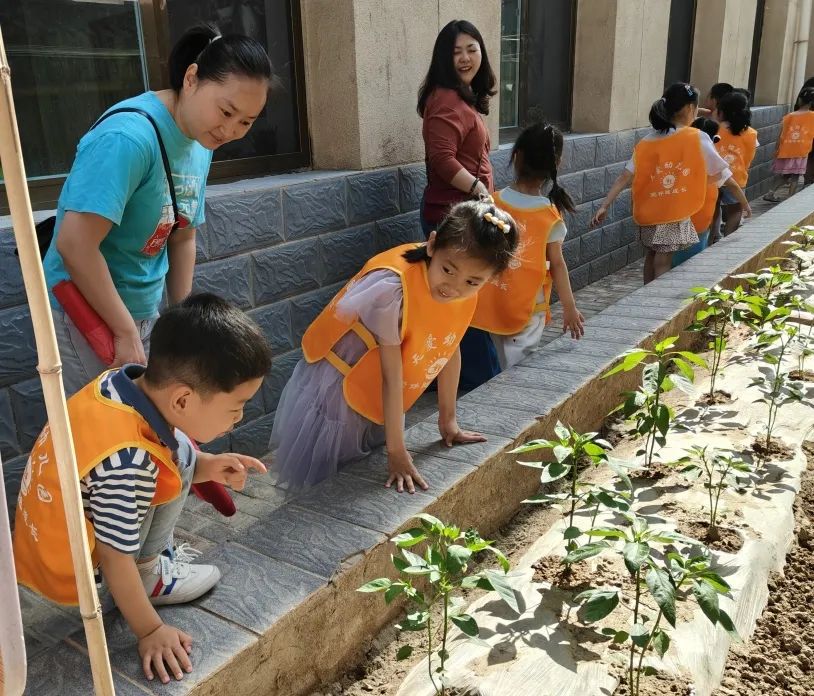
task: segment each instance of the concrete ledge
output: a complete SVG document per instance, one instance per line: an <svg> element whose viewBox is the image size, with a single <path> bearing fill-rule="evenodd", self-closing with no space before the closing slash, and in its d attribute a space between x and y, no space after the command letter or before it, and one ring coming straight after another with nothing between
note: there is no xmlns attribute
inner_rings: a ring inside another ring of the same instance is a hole
<svg viewBox="0 0 814 696"><path fill-rule="evenodd" d="M195 635L195 672L183 681L163 687L141 681L134 640L115 611L106 617L112 658L120 693L280 695L295 696L331 679L360 659L363 643L393 619L397 606L387 611L379 598L354 592L366 580L390 573L388 537L405 526L411 516L422 509L463 526L477 526L486 536L515 513L523 500L538 489L538 474L517 465L507 449L530 438L547 436L558 419L582 430L596 428L617 400L619 391L633 386L635 375L618 375L611 381L598 378L620 352L638 345L648 346L668 335L680 335L686 345L691 337L684 331L696 308L685 300L694 286L731 282L731 274L758 269L768 257L779 255L790 226L814 220L814 187L769 211L714 247L589 319L585 340L556 339L515 367L460 400L460 424L490 433L489 442L447 450L439 445L433 416L407 430L407 444L433 488L411 496L382 490L385 459L380 453L346 467L339 475L285 502L261 487L248 493L262 520L248 524L239 517L225 524L221 542L205 554L223 570L223 580L211 594L190 606L161 610L165 619ZM83 693L90 681L85 661L76 659L85 638L78 632L51 647L41 650L30 660L30 682L38 694Z"/></svg>

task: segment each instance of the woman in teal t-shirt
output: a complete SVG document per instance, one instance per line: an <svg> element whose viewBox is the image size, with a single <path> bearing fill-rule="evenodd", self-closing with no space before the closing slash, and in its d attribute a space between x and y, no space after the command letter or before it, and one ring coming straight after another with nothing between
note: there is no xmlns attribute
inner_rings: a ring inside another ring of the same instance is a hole
<svg viewBox="0 0 814 696"><path fill-rule="evenodd" d="M181 37L170 54L170 89L143 94L115 105L111 110L127 107L146 111L155 121L168 156L177 202L179 224L173 232L174 212L157 136L148 118L139 113L118 113L105 119L83 137L59 199L54 237L43 263L49 289L69 278L110 328L114 336L115 358L111 366L146 362L146 343L166 286L169 302L177 303L190 293L196 254L195 230L204 220L205 185L214 149L244 136L265 106L272 72L268 56L260 43L242 35L220 36L213 27L195 27ZM52 294L51 298L67 394L77 391L106 368Z"/></svg>

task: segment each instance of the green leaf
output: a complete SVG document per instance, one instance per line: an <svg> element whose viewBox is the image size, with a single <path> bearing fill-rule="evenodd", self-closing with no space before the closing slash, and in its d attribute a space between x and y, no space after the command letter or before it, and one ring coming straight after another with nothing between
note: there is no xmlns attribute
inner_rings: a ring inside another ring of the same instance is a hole
<svg viewBox="0 0 814 696"><path fill-rule="evenodd" d="M626 538L624 533L620 530L609 528L595 528L585 532L585 534L591 537L598 537L622 539Z"/></svg>
<svg viewBox="0 0 814 696"><path fill-rule="evenodd" d="M409 645L404 645L399 648L396 654L396 660L399 661L407 659L411 656L413 651L413 647Z"/></svg>
<svg viewBox="0 0 814 696"><path fill-rule="evenodd" d="M447 552L447 557L446 561L450 572L456 574L462 571L471 558L472 553L469 549L459 545L453 544L448 547Z"/></svg>
<svg viewBox="0 0 814 696"><path fill-rule="evenodd" d="M570 465L563 464L559 462L553 462L548 465L541 475L540 479L541 483L548 483L560 479L569 473L571 469Z"/></svg>
<svg viewBox="0 0 814 696"><path fill-rule="evenodd" d="M619 591L615 590L592 590L590 596L583 606L582 618L587 622L592 623L601 620L610 614L619 605Z"/></svg>
<svg viewBox="0 0 814 696"><path fill-rule="evenodd" d="M637 623L630 629L630 636L635 646L643 648L647 643L649 639L650 633L646 626L642 623Z"/></svg>
<svg viewBox="0 0 814 696"><path fill-rule="evenodd" d="M717 574L712 571L705 571L699 575L699 579L701 579L708 584L719 593L724 594L728 593L731 589L727 582Z"/></svg>
<svg viewBox="0 0 814 696"><path fill-rule="evenodd" d="M704 358L690 351L678 351L677 354L686 360L700 367L705 368L707 367L707 363Z"/></svg>
<svg viewBox="0 0 814 696"><path fill-rule="evenodd" d="M492 546L487 546L486 549L493 553L505 574L510 570L510 564L505 554L498 549Z"/></svg>
<svg viewBox="0 0 814 696"><path fill-rule="evenodd" d="M520 610L517 599L517 596L514 590L507 582L504 576L488 569L484 574L486 580L488 581L492 588L509 607L519 614Z"/></svg>
<svg viewBox="0 0 814 696"><path fill-rule="evenodd" d="M397 597L402 594L405 590L406 586L404 583L395 583L385 590L385 595L384 595L386 603L389 604Z"/></svg>
<svg viewBox="0 0 814 696"><path fill-rule="evenodd" d="M473 637L478 636L479 630L478 626L474 618L467 614L462 614L458 616L451 617L451 621L465 634Z"/></svg>
<svg viewBox="0 0 814 696"><path fill-rule="evenodd" d="M737 630L731 618L725 610L721 609L719 611L719 623L735 642L742 642L742 639Z"/></svg>
<svg viewBox="0 0 814 696"><path fill-rule="evenodd" d="M660 629L658 629L653 636L651 643L658 656L663 658L670 645L670 638L665 632Z"/></svg>
<svg viewBox="0 0 814 696"><path fill-rule="evenodd" d="M422 528L412 528L394 537L390 540L401 548L405 548L413 546L427 539L426 531Z"/></svg>
<svg viewBox="0 0 814 696"><path fill-rule="evenodd" d="M552 450L555 458L558 463L563 463L570 459L573 455L573 450L571 447L560 445L556 445Z"/></svg>
<svg viewBox="0 0 814 696"><path fill-rule="evenodd" d="M720 614L718 592L711 586L702 580L700 581L694 581L692 589L693 593L703 612L714 626L718 622Z"/></svg>
<svg viewBox="0 0 814 696"><path fill-rule="evenodd" d="M378 578L367 583L361 587L357 588L357 592L369 593L387 590L392 585L392 581L388 578Z"/></svg>
<svg viewBox="0 0 814 696"><path fill-rule="evenodd" d="M673 361L676 366L686 378L687 380L692 381L694 378L694 372L691 367L686 361L681 358L674 358Z"/></svg>
<svg viewBox="0 0 814 696"><path fill-rule="evenodd" d="M437 528L439 530L443 529L446 526L439 519L427 513L419 513L414 516L414 518L419 519L433 527Z"/></svg>
<svg viewBox="0 0 814 696"><path fill-rule="evenodd" d="M399 556L391 555L391 560L396 569L402 572L410 565L406 560Z"/></svg>
<svg viewBox="0 0 814 696"><path fill-rule="evenodd" d="M667 435L669 429L670 417L670 412L669 407L664 404L660 404L657 410L655 423L658 430L663 436Z"/></svg>
<svg viewBox="0 0 814 696"><path fill-rule="evenodd" d="M606 542L598 542L594 543L589 543L582 546L569 553L565 559L566 564L571 564L590 558L599 554L609 546Z"/></svg>
<svg viewBox="0 0 814 696"><path fill-rule="evenodd" d="M605 449L601 446L595 443L591 442L587 442L582 446L585 453L593 457L604 457L606 453Z"/></svg>
<svg viewBox="0 0 814 696"><path fill-rule="evenodd" d="M523 453L531 451L537 451L541 449L550 449L558 443L543 439L531 441L508 452L512 454Z"/></svg>
<svg viewBox="0 0 814 696"><path fill-rule="evenodd" d="M420 556L406 549L401 550L402 555L411 567L427 567L428 565L426 560Z"/></svg>
<svg viewBox="0 0 814 696"><path fill-rule="evenodd" d="M575 526L570 526L564 532L562 537L566 540L577 539L583 534L579 527Z"/></svg>
<svg viewBox="0 0 814 696"><path fill-rule="evenodd" d="M650 548L648 544L641 542L629 542L625 544L623 551L623 559L628 570L631 574L635 574L641 567L644 562L649 558L650 552Z"/></svg>
<svg viewBox="0 0 814 696"><path fill-rule="evenodd" d="M676 616L676 591L671 577L667 572L659 568L651 568L647 574L646 579L646 583L651 593L662 612L665 618L671 626L675 626Z"/></svg>
<svg viewBox="0 0 814 696"><path fill-rule="evenodd" d="M561 441L568 441L570 438L570 430L559 421L556 424L554 429L557 436Z"/></svg>

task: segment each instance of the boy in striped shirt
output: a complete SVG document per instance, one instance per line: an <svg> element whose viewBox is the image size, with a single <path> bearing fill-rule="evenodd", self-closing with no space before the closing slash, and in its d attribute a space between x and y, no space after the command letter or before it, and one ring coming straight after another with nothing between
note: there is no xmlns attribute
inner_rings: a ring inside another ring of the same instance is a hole
<svg viewBox="0 0 814 696"><path fill-rule="evenodd" d="M116 604L136 636L146 678L157 676L165 683L190 671L191 636L163 622L152 606L188 602L210 590L221 577L215 566L190 563L198 552L173 543L173 532L192 483L215 480L240 491L250 470L266 471L261 461L239 454L212 455L197 451L189 438L206 443L226 433L242 418L244 405L257 391L271 366L271 351L259 327L242 312L212 294L195 295L166 311L154 324L148 366L130 365L104 373L68 400L89 543L95 567L105 581ZM18 582L61 604L78 604L78 599L50 430L47 424L34 446L23 477L16 515L14 548Z"/></svg>

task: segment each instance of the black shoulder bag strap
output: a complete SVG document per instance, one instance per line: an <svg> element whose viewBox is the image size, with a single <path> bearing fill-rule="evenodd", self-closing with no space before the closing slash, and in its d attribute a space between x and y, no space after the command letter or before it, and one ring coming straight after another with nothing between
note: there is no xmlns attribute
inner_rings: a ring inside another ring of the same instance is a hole
<svg viewBox="0 0 814 696"><path fill-rule="evenodd" d="M155 133L159 147L170 194L173 212L173 232L178 226L180 221L177 204L177 198L167 153L156 122L151 114L144 110L134 107L121 107L107 112L98 119L89 130L93 130L103 121L116 113L137 113L145 117L150 123ZM35 226L36 235L41 258L44 259L52 240L55 228L56 216L50 216Z"/></svg>

